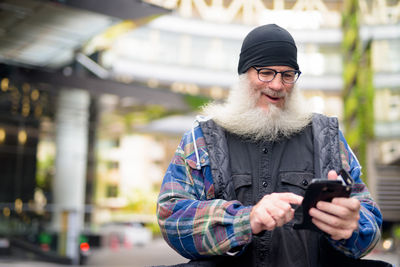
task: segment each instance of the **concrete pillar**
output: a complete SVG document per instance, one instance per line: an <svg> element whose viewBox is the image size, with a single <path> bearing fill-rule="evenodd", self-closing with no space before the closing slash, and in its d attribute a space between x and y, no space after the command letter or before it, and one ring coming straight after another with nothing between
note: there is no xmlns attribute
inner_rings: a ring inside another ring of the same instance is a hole
<svg viewBox="0 0 400 267"><path fill-rule="evenodd" d="M74 89L63 89L59 94L56 113L56 153L55 166L56 170L53 185L53 201L54 205L53 224L53 229L59 233L60 240L59 245L60 250L59 253L74 259L77 257L78 249L78 240L79 234L83 226L86 172L87 160L88 134L88 118L89 112L90 96L87 91Z"/></svg>

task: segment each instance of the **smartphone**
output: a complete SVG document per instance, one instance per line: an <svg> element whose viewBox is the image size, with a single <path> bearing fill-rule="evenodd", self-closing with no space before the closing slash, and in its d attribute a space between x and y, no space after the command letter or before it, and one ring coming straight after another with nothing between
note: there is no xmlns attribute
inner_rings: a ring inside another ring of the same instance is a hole
<svg viewBox="0 0 400 267"><path fill-rule="evenodd" d="M309 213L309 209L316 206L318 201L325 201L330 202L333 198L338 197L349 197L351 193L351 187L354 182L350 175L344 170L339 171L339 176L337 180L319 179L313 179L307 188L304 197L301 207L302 207L303 222L294 224L293 229L308 229L317 231L321 231L312 223Z"/></svg>

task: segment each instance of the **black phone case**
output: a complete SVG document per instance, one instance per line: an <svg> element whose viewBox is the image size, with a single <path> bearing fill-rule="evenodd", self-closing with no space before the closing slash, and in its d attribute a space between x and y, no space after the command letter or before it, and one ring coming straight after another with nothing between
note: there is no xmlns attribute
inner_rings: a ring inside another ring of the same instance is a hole
<svg viewBox="0 0 400 267"><path fill-rule="evenodd" d="M307 229L316 231L320 231L312 222L309 214L309 210L311 207L315 207L318 201L325 201L329 202L335 197L349 197L351 192L351 185L343 185L341 181L339 180L317 179L313 179L309 186L307 187L303 201L301 206L302 208L302 215L303 221L293 226L294 229Z"/></svg>

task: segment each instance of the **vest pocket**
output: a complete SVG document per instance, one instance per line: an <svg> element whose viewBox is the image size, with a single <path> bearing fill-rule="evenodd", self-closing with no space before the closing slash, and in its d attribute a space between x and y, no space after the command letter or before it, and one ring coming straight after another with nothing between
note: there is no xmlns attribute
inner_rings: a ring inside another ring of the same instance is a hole
<svg viewBox="0 0 400 267"><path fill-rule="evenodd" d="M299 195L304 196L305 192L305 190L308 186L311 181L314 177L314 174L311 172L283 172L279 174L280 184L278 190L280 192L291 192Z"/></svg>
<svg viewBox="0 0 400 267"><path fill-rule="evenodd" d="M237 199L238 200L244 205L252 205L252 192L251 188L252 182L252 178L250 174L233 174L232 177L233 184L234 186Z"/></svg>

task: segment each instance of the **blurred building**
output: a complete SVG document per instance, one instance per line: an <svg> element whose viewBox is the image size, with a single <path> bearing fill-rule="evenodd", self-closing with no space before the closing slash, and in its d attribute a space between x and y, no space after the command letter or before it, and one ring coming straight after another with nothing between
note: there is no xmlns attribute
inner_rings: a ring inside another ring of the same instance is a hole
<svg viewBox="0 0 400 267"><path fill-rule="evenodd" d="M0 179L0 243L27 250L50 260L77 264L82 255L79 246L85 217L90 218L96 168L95 152L98 98L105 93L121 96L135 97L138 104L157 104L157 95L171 101L165 105L182 106L182 101L172 93L159 92L137 84L133 85L115 81L96 61L96 52L122 32L135 27L150 16L164 14L169 10L137 1L96 1L96 5L87 0L65 0L61 1L43 0L6 0L0 2L0 80L1 84L0 99L0 165L2 172ZM47 237L41 239L43 232Z"/></svg>

